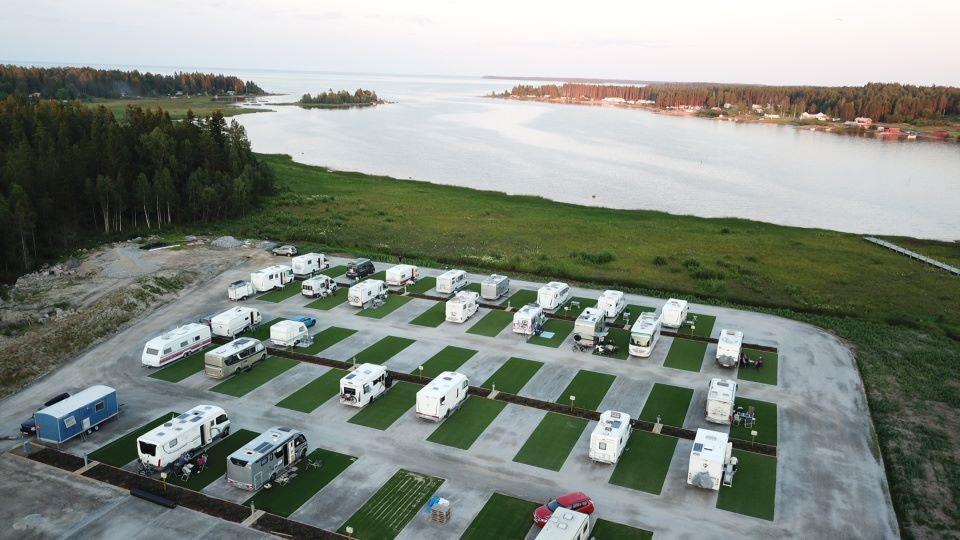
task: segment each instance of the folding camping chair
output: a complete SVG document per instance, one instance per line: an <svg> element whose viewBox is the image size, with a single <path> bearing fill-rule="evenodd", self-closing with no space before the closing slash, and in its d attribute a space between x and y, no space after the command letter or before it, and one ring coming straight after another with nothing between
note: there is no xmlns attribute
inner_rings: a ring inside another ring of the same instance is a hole
<svg viewBox="0 0 960 540"><path fill-rule="evenodd" d="M755 416L755 411L753 406L749 406L747 413L744 418L743 424L745 428L750 428L754 427L756 419Z"/></svg>

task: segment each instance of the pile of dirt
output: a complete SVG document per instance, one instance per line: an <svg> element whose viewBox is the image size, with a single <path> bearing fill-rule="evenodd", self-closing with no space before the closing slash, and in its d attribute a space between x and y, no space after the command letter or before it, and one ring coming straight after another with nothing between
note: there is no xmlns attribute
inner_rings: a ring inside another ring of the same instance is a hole
<svg viewBox="0 0 960 540"><path fill-rule="evenodd" d="M214 247L226 249L234 249L239 248L244 246L246 244L244 242L239 240L232 236L222 236L212 241L210 245Z"/></svg>

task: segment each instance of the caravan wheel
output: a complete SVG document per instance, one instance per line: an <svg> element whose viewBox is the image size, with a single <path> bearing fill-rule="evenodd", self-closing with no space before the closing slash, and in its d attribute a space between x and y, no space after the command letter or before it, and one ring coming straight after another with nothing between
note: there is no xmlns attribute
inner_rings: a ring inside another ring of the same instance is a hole
<svg viewBox="0 0 960 540"><path fill-rule="evenodd" d="M99 431L100 427L99 423L97 426L96 424L93 428L94 431Z"/></svg>

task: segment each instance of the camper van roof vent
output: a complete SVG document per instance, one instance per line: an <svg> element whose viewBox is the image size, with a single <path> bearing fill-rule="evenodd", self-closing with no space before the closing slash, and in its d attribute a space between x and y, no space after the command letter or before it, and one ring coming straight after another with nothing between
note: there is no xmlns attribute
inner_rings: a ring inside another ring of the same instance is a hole
<svg viewBox="0 0 960 540"><path fill-rule="evenodd" d="M277 429L278 431L289 432L291 431L291 428L287 427L278 427Z"/></svg>
<svg viewBox="0 0 960 540"><path fill-rule="evenodd" d="M175 427L174 430L178 432L182 431L184 429L181 427Z"/></svg>
<svg viewBox="0 0 960 540"><path fill-rule="evenodd" d="M611 424L612 427L615 428L619 429L621 426L621 422L617 420L618 421L612 421Z"/></svg>
<svg viewBox="0 0 960 540"><path fill-rule="evenodd" d="M167 422L163 424L165 428L166 427L172 427L172 422Z"/></svg>
<svg viewBox="0 0 960 540"><path fill-rule="evenodd" d="M357 373L351 373L345 377L347 378L345 379L349 380L355 378L356 374Z"/></svg>
<svg viewBox="0 0 960 540"><path fill-rule="evenodd" d="M452 379L452 377L446 376L442 378L444 379L443 380L447 381L451 381Z"/></svg>
<svg viewBox="0 0 960 540"><path fill-rule="evenodd" d="M272 447L271 443L263 442L254 449L255 452L259 453L263 453L271 449Z"/></svg>
<svg viewBox="0 0 960 540"><path fill-rule="evenodd" d="M201 420L202 418L199 416L195 416L189 421L193 422L197 422Z"/></svg>
<svg viewBox="0 0 960 540"><path fill-rule="evenodd" d="M619 412L613 411L615 412L611 412L611 417L614 418L619 418L621 417L621 413Z"/></svg>
<svg viewBox="0 0 960 540"><path fill-rule="evenodd" d="M166 433L161 431L156 434L159 438L159 436L162 436Z"/></svg>
<svg viewBox="0 0 960 540"><path fill-rule="evenodd" d="M192 414L194 414L193 412L189 412L187 413L183 413L176 417L177 420L181 420L187 418Z"/></svg>

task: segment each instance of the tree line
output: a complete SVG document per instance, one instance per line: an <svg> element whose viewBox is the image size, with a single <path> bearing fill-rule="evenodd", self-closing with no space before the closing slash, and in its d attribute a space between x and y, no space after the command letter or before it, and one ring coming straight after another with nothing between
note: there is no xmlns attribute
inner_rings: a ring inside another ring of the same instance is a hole
<svg viewBox="0 0 960 540"><path fill-rule="evenodd" d="M723 107L728 103L745 111L755 104L770 107L781 114L796 116L803 112L822 113L847 121L862 115L883 122L923 123L960 115L960 88L941 86L920 86L895 83L871 83L861 86L826 87L818 86L774 86L702 83L654 83L643 86L631 86L568 83L560 85L551 84L539 86L518 85L500 96L563 98L600 100L609 97L621 98L628 101L651 100L661 107Z"/></svg>
<svg viewBox="0 0 960 540"><path fill-rule="evenodd" d="M336 92L331 89L326 92L319 93L315 95L307 93L302 96L298 103L303 104L322 104L329 105L352 104L362 104L377 103L380 101L376 93L370 90L357 89L353 94L346 90L341 90Z"/></svg>
<svg viewBox="0 0 960 540"><path fill-rule="evenodd" d="M61 100L92 98L146 97L168 95L177 93L218 95L228 93L259 95L264 94L264 90L252 81L244 81L235 76L195 72L178 72L171 75L164 75L147 72L97 69L89 67L28 67L12 65L0 65L0 99L12 94L25 95L39 94L42 98L53 98Z"/></svg>
<svg viewBox="0 0 960 540"><path fill-rule="evenodd" d="M244 128L234 121L228 125L219 110L206 118L195 118L191 111L185 121L173 122L165 111L128 106L124 122L118 122L108 108L83 106L77 102L37 101L11 95L0 102L0 255L4 272L33 269L38 261L74 247L90 237L103 238L157 232L176 224L188 224L244 215L275 189L273 170L253 154Z"/></svg>

